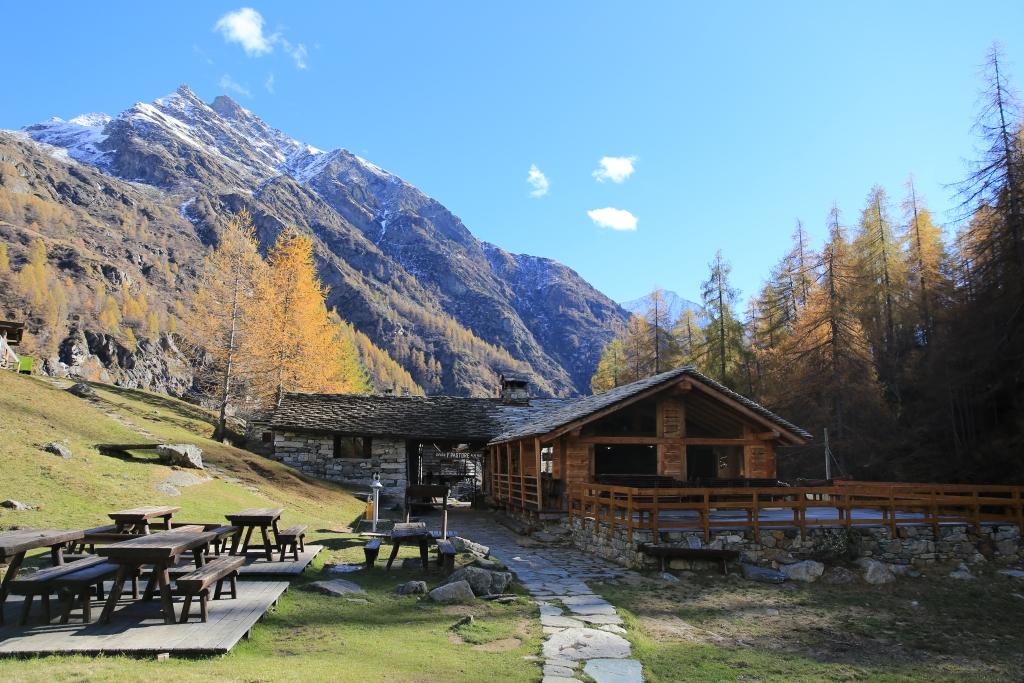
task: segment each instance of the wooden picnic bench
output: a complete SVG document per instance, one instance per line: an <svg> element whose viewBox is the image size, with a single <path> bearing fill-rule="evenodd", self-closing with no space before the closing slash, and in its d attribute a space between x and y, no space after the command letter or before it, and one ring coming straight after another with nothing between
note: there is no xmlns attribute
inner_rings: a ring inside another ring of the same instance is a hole
<svg viewBox="0 0 1024 683"><path fill-rule="evenodd" d="M88 572L88 577L97 576L97 568L99 578L91 578L86 586L90 587L116 572L117 566L105 562L99 557L89 557L80 560L43 569L28 575L14 579L9 585L8 590L9 594L24 596L19 624L23 625L27 624L34 598L38 595L41 599L46 624L51 620L50 595L58 588L56 582L82 572Z"/></svg>
<svg viewBox="0 0 1024 683"><path fill-rule="evenodd" d="M119 543L97 549L97 554L119 565L116 577L100 618L101 623L109 623L128 577L136 575L144 565L152 566L144 599L148 599L155 589L159 589L165 623L172 624L176 622L170 586L169 568L175 564L178 557L191 550L198 570L205 564L206 550L216 535L199 527L184 527L156 534L137 536Z"/></svg>
<svg viewBox="0 0 1024 683"><path fill-rule="evenodd" d="M169 506L145 506L111 513L107 514L115 523L115 531L142 534L150 534L150 520L159 518L163 520L165 530L172 529L171 519L175 513L179 511L181 507Z"/></svg>
<svg viewBox="0 0 1024 683"><path fill-rule="evenodd" d="M377 559L382 541L380 538L371 538L363 547L365 563L367 568L368 569L372 568Z"/></svg>
<svg viewBox="0 0 1024 683"><path fill-rule="evenodd" d="M284 561L287 549L290 548L295 562L299 559L298 554L300 551L304 552L304 538L307 525L294 525L276 533L276 539L281 556L280 561Z"/></svg>
<svg viewBox="0 0 1024 683"><path fill-rule="evenodd" d="M663 545L641 544L639 548L642 553L658 558L660 562L660 571L666 571L666 559L680 559L710 561L719 561L723 575L728 573L727 562L737 560L740 554L738 551L718 549L682 547Z"/></svg>
<svg viewBox="0 0 1024 683"><path fill-rule="evenodd" d="M424 569L428 569L428 545L435 540L423 522L394 523L390 536L392 548L385 569L390 569L399 551L400 545L416 543L419 547L422 565Z"/></svg>
<svg viewBox="0 0 1024 683"><path fill-rule="evenodd" d="M3 607L9 592L10 584L16 579L27 552L39 548L49 547L51 551L51 561L54 566L63 565L63 550L66 545L83 537L84 532L80 530L23 529L12 531L0 532L0 562L5 562L8 566L0 586L0 625L4 624Z"/></svg>
<svg viewBox="0 0 1024 683"><path fill-rule="evenodd" d="M254 529L259 528L261 532L265 554L268 561L273 561L273 547L268 536L268 529L273 529L275 541L279 532L278 522L284 510L280 508L252 508L225 515L229 522L234 526L239 528L239 533L234 538L230 554L235 555L238 550L239 542L242 537L242 530L246 531L240 554L245 555L249 548L249 543Z"/></svg>
<svg viewBox="0 0 1024 683"><path fill-rule="evenodd" d="M453 542L446 540L437 540L438 556L438 565L448 574L452 573L454 569L456 550Z"/></svg>
<svg viewBox="0 0 1024 683"><path fill-rule="evenodd" d="M205 531L214 533L217 535L211 543L215 554L219 556L227 542L239 533L239 528L229 525L223 525L217 522L176 522L176 529L182 526L199 526Z"/></svg>
<svg viewBox="0 0 1024 683"><path fill-rule="evenodd" d="M246 558L238 556L225 556L210 561L195 571L191 573L176 579L175 584L177 588L185 597L180 617L180 623L187 623L193 598L198 596L200 601L201 621L205 623L208 618L208 609L209 587L216 583L213 599L217 600L221 598L224 580L230 581L231 598L237 598L237 577L239 568L244 564Z"/></svg>
<svg viewBox="0 0 1024 683"><path fill-rule="evenodd" d="M95 588L96 599L103 601L104 597L103 582L117 573L117 564L106 562L101 562L70 574L59 577L53 580L53 586L64 605L62 612L61 623L67 624L76 599L81 603L83 623L88 624L91 620L91 594Z"/></svg>

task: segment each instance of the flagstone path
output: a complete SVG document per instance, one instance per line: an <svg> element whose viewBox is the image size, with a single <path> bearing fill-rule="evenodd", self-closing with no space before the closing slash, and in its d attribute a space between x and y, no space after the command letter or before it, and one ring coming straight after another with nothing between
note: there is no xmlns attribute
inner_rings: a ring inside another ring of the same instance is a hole
<svg viewBox="0 0 1024 683"><path fill-rule="evenodd" d="M631 649L621 617L617 615L614 606L592 592L586 581L618 580L634 572L571 548L550 546L522 547L517 542L517 536L486 514L472 513L452 521L452 527L465 537L489 547L491 555L505 564L535 599L540 609L540 617L545 636L543 645L544 667L543 683L579 683L577 676L581 671L598 683L640 683L644 681L640 661L631 658Z"/></svg>

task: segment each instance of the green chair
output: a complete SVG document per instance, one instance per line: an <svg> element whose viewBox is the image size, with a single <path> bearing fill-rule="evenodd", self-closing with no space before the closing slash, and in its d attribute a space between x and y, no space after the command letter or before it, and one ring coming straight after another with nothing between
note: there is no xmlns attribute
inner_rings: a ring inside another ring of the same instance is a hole
<svg viewBox="0 0 1024 683"><path fill-rule="evenodd" d="M33 366L33 358L25 356L19 357L18 370L18 374L32 374Z"/></svg>

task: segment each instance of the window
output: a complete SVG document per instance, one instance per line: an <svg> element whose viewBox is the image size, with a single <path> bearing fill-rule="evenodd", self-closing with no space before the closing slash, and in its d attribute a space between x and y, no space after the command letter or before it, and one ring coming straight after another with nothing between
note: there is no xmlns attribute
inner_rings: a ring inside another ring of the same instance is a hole
<svg viewBox="0 0 1024 683"><path fill-rule="evenodd" d="M554 456L554 450L552 446L542 448L541 453L541 472L545 474L553 474Z"/></svg>
<svg viewBox="0 0 1024 683"><path fill-rule="evenodd" d="M335 434L333 438L333 445L332 458L369 458L371 454L371 439L363 437L351 437Z"/></svg>

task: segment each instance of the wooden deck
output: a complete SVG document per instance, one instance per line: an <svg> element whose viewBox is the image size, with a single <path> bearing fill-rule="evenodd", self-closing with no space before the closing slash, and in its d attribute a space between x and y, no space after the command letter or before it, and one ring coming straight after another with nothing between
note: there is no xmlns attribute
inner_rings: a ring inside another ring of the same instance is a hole
<svg viewBox="0 0 1024 683"><path fill-rule="evenodd" d="M223 654L231 650L276 603L289 586L287 581L262 581L239 582L237 599L210 600L209 605L209 620L205 624L196 619L186 624L165 624L159 612L159 601L143 602L130 600L130 592L121 600L110 624L81 624L79 609L72 613L72 623L61 625L57 617L49 624L45 624L37 603L27 626L17 626L22 599L19 595L9 598L5 607L6 626L0 627L0 657L13 657L56 654L104 654L153 655L161 653L183 656ZM103 604L93 599L93 614L98 615ZM175 597L175 605L179 610L181 597Z"/></svg>
<svg viewBox="0 0 1024 683"><path fill-rule="evenodd" d="M323 550L323 546L319 545L307 544L304 551L299 552L297 561L291 559L291 552L287 553L284 562L278 561L280 553L275 551L273 562L267 561L261 549L250 549L246 555L246 563L239 571L239 578L244 580L255 579L268 579L274 577L286 578L300 575L319 553Z"/></svg>

